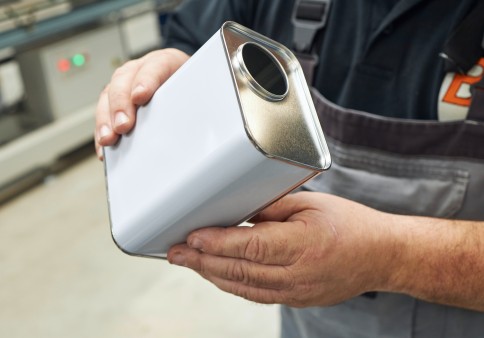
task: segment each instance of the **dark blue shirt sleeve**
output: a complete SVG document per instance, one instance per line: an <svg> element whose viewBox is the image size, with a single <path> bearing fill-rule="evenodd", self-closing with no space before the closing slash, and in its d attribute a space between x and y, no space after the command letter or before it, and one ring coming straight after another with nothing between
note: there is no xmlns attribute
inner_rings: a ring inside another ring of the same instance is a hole
<svg viewBox="0 0 484 338"><path fill-rule="evenodd" d="M180 49L190 55L194 54L222 25L226 21L235 21L245 26L252 26L251 17L254 10L254 1L249 0L245 1L233 0L190 0L185 2L178 10L170 15L164 29L164 35L166 38L163 47L168 48L168 47Z"/></svg>

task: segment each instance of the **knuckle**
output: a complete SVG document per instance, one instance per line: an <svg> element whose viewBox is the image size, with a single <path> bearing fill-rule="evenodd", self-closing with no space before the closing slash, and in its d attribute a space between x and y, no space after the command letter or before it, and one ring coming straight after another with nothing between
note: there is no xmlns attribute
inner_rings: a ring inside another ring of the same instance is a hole
<svg viewBox="0 0 484 338"><path fill-rule="evenodd" d="M299 308L309 307L307 306L315 305L315 300L322 300L321 295L315 294L315 289L307 286L303 287L299 287L295 290L290 293L291 297L289 298L290 302L288 305Z"/></svg>
<svg viewBox="0 0 484 338"><path fill-rule="evenodd" d="M123 65L114 70L112 77L112 81L118 79L116 78L122 77L125 73L126 75L127 70L125 66L126 65Z"/></svg>
<svg viewBox="0 0 484 338"><path fill-rule="evenodd" d="M297 308L301 308L307 306L307 302L305 301L303 296L298 292L295 291L297 290L286 290L280 293L281 300L281 304Z"/></svg>
<svg viewBox="0 0 484 338"><path fill-rule="evenodd" d="M112 79L117 79L115 78L123 77L128 74L132 73L135 68L137 67L138 61L136 60L129 60L121 66L119 67L113 72Z"/></svg>
<svg viewBox="0 0 484 338"><path fill-rule="evenodd" d="M160 50L151 51L144 55L143 58L145 60L155 59L159 59L161 57L165 54L166 54L166 50L164 49Z"/></svg>
<svg viewBox="0 0 484 338"><path fill-rule="evenodd" d="M299 307L303 307L304 303L301 299L304 293L300 288L293 273L287 268L285 268L284 275L285 275L283 288L280 291L281 303L290 306Z"/></svg>
<svg viewBox="0 0 484 338"><path fill-rule="evenodd" d="M249 265L245 262L236 262L228 267L225 274L228 279L246 286L251 286L258 287L262 285L268 285L269 283L267 279L263 274L257 273L251 269Z"/></svg>
<svg viewBox="0 0 484 338"><path fill-rule="evenodd" d="M129 109L131 102L129 95L125 92L120 90L116 91L113 91L109 93L108 100L109 111L112 112L116 112L116 111Z"/></svg>
<svg viewBox="0 0 484 338"><path fill-rule="evenodd" d="M276 293L272 292L269 290L250 288L242 286L234 286L234 294L235 294L247 300L255 302L261 304L280 304L281 300L280 296Z"/></svg>
<svg viewBox="0 0 484 338"><path fill-rule="evenodd" d="M247 270L244 266L244 265L239 262L235 262L237 263L232 264L227 267L227 271L226 274L228 278L234 281L239 282L246 284L248 280L248 275Z"/></svg>
<svg viewBox="0 0 484 338"><path fill-rule="evenodd" d="M114 92L110 93L109 98L111 106L112 105L117 105L115 104L122 105L126 104L127 101L129 101L127 94L124 93L119 91Z"/></svg>
<svg viewBox="0 0 484 338"><path fill-rule="evenodd" d="M236 285L233 288L232 292L233 294L241 297L247 300L254 300L250 291L245 287L244 287Z"/></svg>
<svg viewBox="0 0 484 338"><path fill-rule="evenodd" d="M196 271L205 278L208 279L211 274L211 270L207 267L206 259L205 261L206 256L202 254L198 254L197 257L196 261L192 264L195 271Z"/></svg>
<svg viewBox="0 0 484 338"><path fill-rule="evenodd" d="M268 250L267 243L261 240L261 238L257 235L253 235L249 240L244 248L243 257L249 260L256 262L264 262L267 255Z"/></svg>
<svg viewBox="0 0 484 338"><path fill-rule="evenodd" d="M297 286L297 282L295 277L293 273L289 268L285 267L283 269L284 281L285 281L284 285L286 292L292 293L293 292L294 292Z"/></svg>

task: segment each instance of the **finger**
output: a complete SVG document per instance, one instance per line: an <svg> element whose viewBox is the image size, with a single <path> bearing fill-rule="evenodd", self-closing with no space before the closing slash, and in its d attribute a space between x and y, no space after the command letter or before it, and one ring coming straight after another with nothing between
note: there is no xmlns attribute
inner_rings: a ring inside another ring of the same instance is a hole
<svg viewBox="0 0 484 338"><path fill-rule="evenodd" d="M133 81L131 97L133 103L139 105L144 105L150 100L157 89L188 59L188 55L180 51L173 49L164 49L159 51L151 52L142 58L142 63Z"/></svg>
<svg viewBox="0 0 484 338"><path fill-rule="evenodd" d="M259 223L253 227L206 228L198 230L189 235L187 242L189 247L214 255L228 257L245 259L254 262L264 264L284 265L286 266L291 265L300 258L305 249L304 244L306 227L304 223L300 221L282 223L272 222Z"/></svg>
<svg viewBox="0 0 484 338"><path fill-rule="evenodd" d="M118 136L113 130L111 125L111 121L109 107L108 93L109 88L107 87L101 93L97 104L96 111L95 147L99 157L100 152L102 146L108 146L117 142Z"/></svg>
<svg viewBox="0 0 484 338"><path fill-rule="evenodd" d="M246 285L241 283L215 277L208 280L211 282L221 290L243 298L257 303L264 304L286 304L284 297L285 293L283 293L279 290L260 288L255 287Z"/></svg>
<svg viewBox="0 0 484 338"><path fill-rule="evenodd" d="M228 258L206 254L199 251L191 249L185 245L183 246L173 247L168 256L170 263L187 267L197 272L206 279L213 282L217 280L225 280L256 288L276 290L289 290L293 288L295 284L295 279L286 268L275 265L265 265L252 262L242 259Z"/></svg>
<svg viewBox="0 0 484 338"><path fill-rule="evenodd" d="M108 91L108 102L112 129L118 134L124 134L130 131L134 127L135 119L136 107L131 98L132 84L138 70L141 64L141 60L133 60L127 62L115 71L112 77Z"/></svg>
<svg viewBox="0 0 484 338"><path fill-rule="evenodd" d="M169 263L177 265L192 268L201 275L201 276L210 281L220 289L226 292L260 303L270 304L273 303L282 303L279 299L282 293L280 290L272 288L260 288L242 283L242 282L232 280L218 277L214 275L201 274L201 264L194 262L202 256L210 256L189 248L185 244L172 247L169 251L167 256Z"/></svg>
<svg viewBox="0 0 484 338"><path fill-rule="evenodd" d="M95 142L95 151L98 159L102 161L104 160L104 157L102 148L97 142L96 140ZM95 138L96 139L96 135Z"/></svg>
<svg viewBox="0 0 484 338"><path fill-rule="evenodd" d="M272 204L266 208L258 214L249 220L250 223L258 223L262 222L269 221L283 222L287 220L292 216L302 211L307 210L312 208L312 195L305 192L298 192L300 193L290 194L285 196Z"/></svg>

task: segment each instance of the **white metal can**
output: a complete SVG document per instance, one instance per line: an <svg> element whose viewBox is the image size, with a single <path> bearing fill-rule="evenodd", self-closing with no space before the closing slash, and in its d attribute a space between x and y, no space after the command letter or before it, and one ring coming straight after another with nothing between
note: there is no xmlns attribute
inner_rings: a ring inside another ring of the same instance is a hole
<svg viewBox="0 0 484 338"><path fill-rule="evenodd" d="M184 242L189 233L198 228L210 226L233 226L241 223L317 174L329 168L331 162L328 150L302 70L295 56L284 46L233 22L228 22L164 84L158 89L150 103L138 110L136 127L130 134L123 136L118 145L104 148L105 166L112 235L119 248L129 254L163 258L173 244Z"/></svg>

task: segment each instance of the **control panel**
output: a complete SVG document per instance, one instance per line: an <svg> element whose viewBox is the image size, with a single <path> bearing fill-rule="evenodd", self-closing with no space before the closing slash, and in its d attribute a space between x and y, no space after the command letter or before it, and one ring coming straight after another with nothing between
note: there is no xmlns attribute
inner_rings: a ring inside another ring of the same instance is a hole
<svg viewBox="0 0 484 338"><path fill-rule="evenodd" d="M26 90L26 97L27 111L32 113L32 118L50 121L73 113L77 110L95 102L103 88L109 81L113 71L123 63L127 58L122 42L121 31L118 25L98 28L59 42L28 51L19 55L17 59L20 65L23 80Z"/></svg>

